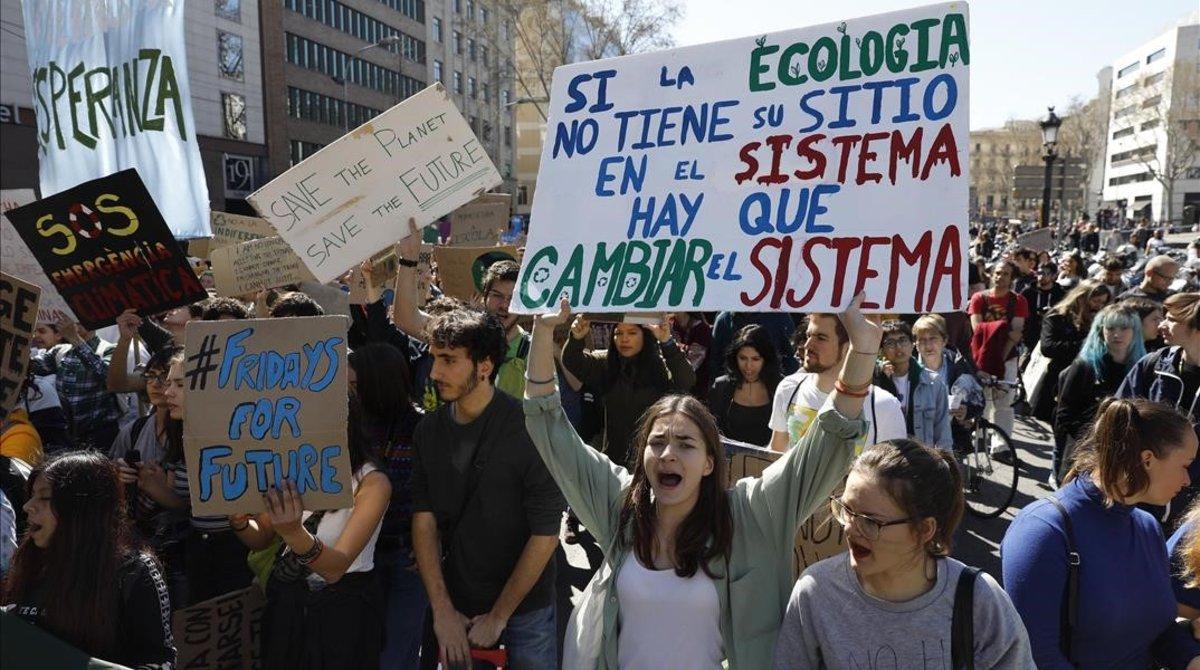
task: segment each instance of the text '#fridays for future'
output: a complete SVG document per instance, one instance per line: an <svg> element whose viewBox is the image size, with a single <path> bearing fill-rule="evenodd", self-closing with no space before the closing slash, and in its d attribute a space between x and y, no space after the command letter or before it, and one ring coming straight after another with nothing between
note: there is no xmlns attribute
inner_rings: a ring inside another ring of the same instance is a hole
<svg viewBox="0 0 1200 670"><path fill-rule="evenodd" d="M570 66L556 75L550 122L533 218L558 222L532 229L513 310L527 313L552 308L565 295L576 308L600 311L674 308L819 311L844 306L857 291L867 291L867 310L955 310L963 304L966 201L965 137L969 49L966 3L951 3L763 36Z"/></svg>

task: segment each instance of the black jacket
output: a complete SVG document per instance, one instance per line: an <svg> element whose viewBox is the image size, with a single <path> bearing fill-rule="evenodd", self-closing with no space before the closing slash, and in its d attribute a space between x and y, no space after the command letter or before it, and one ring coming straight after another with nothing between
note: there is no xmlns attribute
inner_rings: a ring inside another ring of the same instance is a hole
<svg viewBox="0 0 1200 670"><path fill-rule="evenodd" d="M1041 327L1044 314L1064 297L1066 290L1061 286L1056 281L1048 291L1041 291L1036 284L1026 289L1022 294L1029 307L1029 315L1026 319L1023 334L1023 342L1030 351L1036 345L1041 334ZM1048 294L1047 298L1040 298L1044 294Z"/></svg>
<svg viewBox="0 0 1200 670"><path fill-rule="evenodd" d="M1053 411L1053 427L1056 435L1061 436L1066 444L1079 441L1091 427L1100 402L1106 398L1115 395L1124 379L1127 370L1125 365L1117 363L1106 355L1100 364L1103 374L1100 378L1091 364L1079 358L1075 359L1062 375L1058 402Z"/></svg>
<svg viewBox="0 0 1200 670"><path fill-rule="evenodd" d="M1072 316L1055 313L1046 316L1043 321L1039 341L1042 354L1050 359L1046 380L1029 400L1034 416L1044 421L1050 421L1053 414L1054 403L1057 396L1057 386L1060 373L1067 368L1078 355L1086 334L1074 322Z"/></svg>

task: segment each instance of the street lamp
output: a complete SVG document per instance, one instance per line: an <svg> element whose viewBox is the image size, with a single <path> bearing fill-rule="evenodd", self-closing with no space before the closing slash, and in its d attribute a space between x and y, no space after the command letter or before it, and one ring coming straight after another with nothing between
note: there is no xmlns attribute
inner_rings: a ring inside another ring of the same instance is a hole
<svg viewBox="0 0 1200 670"><path fill-rule="evenodd" d="M1043 158L1045 165L1043 194L1041 210L1041 219L1040 226L1045 227L1049 225L1049 215L1051 196L1053 163L1058 157L1056 149L1058 134L1062 121L1054 112L1054 107L1050 106L1048 110L1048 117L1039 123L1042 132L1044 153Z"/></svg>
<svg viewBox="0 0 1200 670"><path fill-rule="evenodd" d="M344 69L340 77L336 76L330 76L334 81L340 83L342 87L343 110L342 115L342 126L344 132L349 132L349 122L348 75L353 63L364 52L374 48L383 48L402 43L402 38L398 35L392 35L360 48L346 59Z"/></svg>

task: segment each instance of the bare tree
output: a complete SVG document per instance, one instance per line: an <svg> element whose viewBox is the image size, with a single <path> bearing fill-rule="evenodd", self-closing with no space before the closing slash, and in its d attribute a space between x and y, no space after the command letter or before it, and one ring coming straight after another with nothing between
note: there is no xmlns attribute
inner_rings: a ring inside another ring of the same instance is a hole
<svg viewBox="0 0 1200 670"><path fill-rule="evenodd" d="M1177 182L1200 162L1200 80L1194 67L1175 67L1168 70L1151 74L1140 79L1133 94L1126 96L1114 114L1114 127L1124 126L1133 130L1134 146L1119 160L1132 161L1142 166L1163 189L1162 217L1164 225L1170 225L1174 220L1174 194Z"/></svg>
<svg viewBox="0 0 1200 670"><path fill-rule="evenodd" d="M491 75L497 87L512 86L518 99L535 105L543 120L547 118L546 108L554 70L560 65L669 47L674 44L668 30L682 17L682 9L677 0L496 0L495 6L501 19L489 23L465 22L459 27L478 42L489 46L498 54L506 52L510 44L515 50L516 63L495 61Z"/></svg>
<svg viewBox="0 0 1200 670"><path fill-rule="evenodd" d="M1107 144L1107 111L1096 97L1086 100L1080 96L1074 96L1067 106L1059 133L1059 153L1064 156L1082 159L1082 172L1080 177L1084 190L1085 198L1096 167L1103 166Z"/></svg>

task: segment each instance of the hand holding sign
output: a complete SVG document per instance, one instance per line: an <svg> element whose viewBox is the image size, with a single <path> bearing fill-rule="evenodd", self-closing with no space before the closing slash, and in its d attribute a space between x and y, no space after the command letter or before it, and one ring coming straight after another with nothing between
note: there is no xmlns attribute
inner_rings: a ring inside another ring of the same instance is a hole
<svg viewBox="0 0 1200 670"><path fill-rule="evenodd" d="M302 531L303 502L294 484L289 480L284 480L282 484L268 490L263 497L266 510L264 514L274 528L285 541L296 533Z"/></svg>

